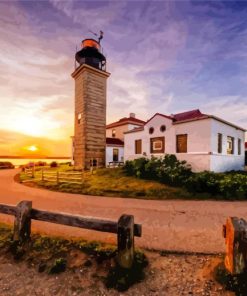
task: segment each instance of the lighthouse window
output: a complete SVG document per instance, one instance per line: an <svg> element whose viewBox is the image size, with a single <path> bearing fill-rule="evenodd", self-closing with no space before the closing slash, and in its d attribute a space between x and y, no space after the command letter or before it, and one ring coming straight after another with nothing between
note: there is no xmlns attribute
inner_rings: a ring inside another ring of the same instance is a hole
<svg viewBox="0 0 247 296"><path fill-rule="evenodd" d="M81 123L82 115L80 112L78 115L78 124L80 124Z"/></svg>

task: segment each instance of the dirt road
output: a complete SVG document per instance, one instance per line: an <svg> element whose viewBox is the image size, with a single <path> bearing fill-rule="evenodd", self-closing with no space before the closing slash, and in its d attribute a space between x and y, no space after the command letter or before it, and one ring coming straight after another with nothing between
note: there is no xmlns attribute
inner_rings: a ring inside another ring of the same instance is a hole
<svg viewBox="0 0 247 296"><path fill-rule="evenodd" d="M182 201L175 200L159 201L91 196L53 192L41 189L31 188L17 183L12 179L18 170L0 170L0 203L16 205L20 200L32 200L34 208L103 218L105 219L116 220L123 214L133 214L135 218L135 222L143 224L143 236L136 239L136 245L144 248L165 250L214 253L224 251L224 240L221 234L222 225L228 216L235 216L247 218L247 202L225 202L203 201ZM111 242L115 242L117 236L110 234L97 232L59 225L35 221L32 224L32 229L43 233L75 237L82 237L86 239ZM13 221L12 216L0 215L0 221L7 222Z"/></svg>

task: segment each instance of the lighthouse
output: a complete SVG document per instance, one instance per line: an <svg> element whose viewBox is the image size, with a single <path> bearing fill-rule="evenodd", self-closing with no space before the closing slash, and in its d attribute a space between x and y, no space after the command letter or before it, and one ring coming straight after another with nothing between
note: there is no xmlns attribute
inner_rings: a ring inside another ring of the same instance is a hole
<svg viewBox="0 0 247 296"><path fill-rule="evenodd" d="M87 169L91 166L96 166L100 167L105 166L106 134L106 106L107 84L107 78L111 75L106 70L106 59L102 52L100 42L101 36L98 41L91 39L86 39L81 42L81 50L75 54L75 59L78 65L72 75L75 82L75 102L74 135L74 144L73 151L74 165L78 168Z"/></svg>

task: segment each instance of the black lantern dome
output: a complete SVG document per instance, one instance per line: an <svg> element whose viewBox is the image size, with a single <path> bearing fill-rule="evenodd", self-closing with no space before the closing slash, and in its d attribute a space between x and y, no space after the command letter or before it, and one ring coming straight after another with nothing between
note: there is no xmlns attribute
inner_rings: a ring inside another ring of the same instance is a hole
<svg viewBox="0 0 247 296"><path fill-rule="evenodd" d="M93 39L86 39L84 40L83 40L81 45L82 49L76 53L75 58L76 60L80 65L85 64L89 65L95 68L105 71L106 64L106 60L105 56L101 53L101 47L99 42Z"/></svg>

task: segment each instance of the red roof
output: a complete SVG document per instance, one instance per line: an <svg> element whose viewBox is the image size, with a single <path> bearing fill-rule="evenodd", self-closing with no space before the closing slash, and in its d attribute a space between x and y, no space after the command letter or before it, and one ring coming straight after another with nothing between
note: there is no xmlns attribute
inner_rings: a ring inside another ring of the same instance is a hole
<svg viewBox="0 0 247 296"><path fill-rule="evenodd" d="M205 116L205 114L202 114L199 109L197 109L189 111L176 114L172 115L173 119L176 121L181 121L193 119L198 118L200 118Z"/></svg>
<svg viewBox="0 0 247 296"><path fill-rule="evenodd" d="M141 126L145 124L145 121L138 119L134 117L126 117L122 118L116 122L114 122L112 123L107 125L106 128L110 128L123 125L128 124L133 124Z"/></svg>
<svg viewBox="0 0 247 296"><path fill-rule="evenodd" d="M145 124L146 124L150 121L156 116L158 115L172 120L174 119L170 116L165 115L160 113L155 113L155 115L154 115L148 120L147 121Z"/></svg>
<svg viewBox="0 0 247 296"><path fill-rule="evenodd" d="M106 140L106 145L111 145L124 146L124 142L122 140L118 138L111 138L107 137Z"/></svg>

